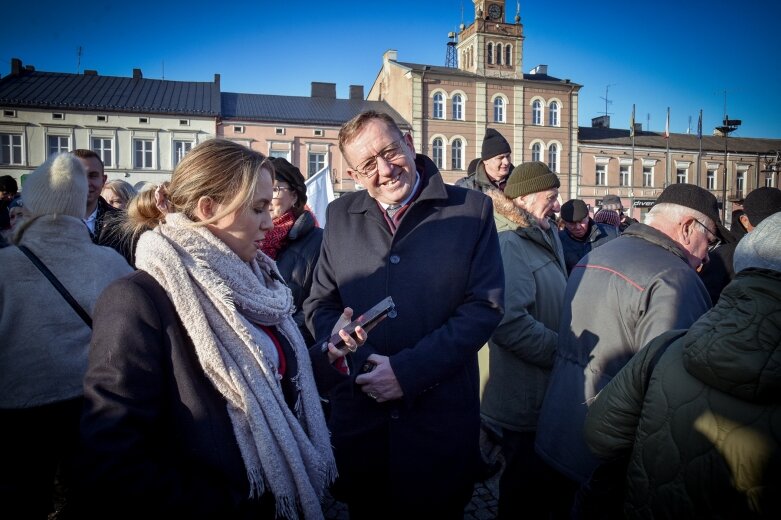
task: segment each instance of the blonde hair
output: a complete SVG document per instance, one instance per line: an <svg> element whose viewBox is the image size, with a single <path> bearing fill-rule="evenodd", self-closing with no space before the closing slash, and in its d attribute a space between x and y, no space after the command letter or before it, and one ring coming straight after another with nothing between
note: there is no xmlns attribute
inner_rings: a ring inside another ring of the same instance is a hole
<svg viewBox="0 0 781 520"><path fill-rule="evenodd" d="M106 182L102 191L109 190L111 191L121 199L127 205L129 202L137 193L134 187L127 182L120 179L116 179Z"/></svg>
<svg viewBox="0 0 781 520"><path fill-rule="evenodd" d="M223 139L213 139L204 142L193 148L175 168L170 182L163 183L158 188L165 198L170 212L181 212L200 226L212 223L244 206L251 203L261 171L265 168L274 177L273 165L266 156L243 145ZM151 189L142 192L132 199L128 206L125 230L130 237L136 237L145 230L152 229L165 220L165 214L157 207L155 199L156 190ZM208 197L218 204L225 206L222 211L206 220L199 221L195 214L198 202L203 197Z"/></svg>

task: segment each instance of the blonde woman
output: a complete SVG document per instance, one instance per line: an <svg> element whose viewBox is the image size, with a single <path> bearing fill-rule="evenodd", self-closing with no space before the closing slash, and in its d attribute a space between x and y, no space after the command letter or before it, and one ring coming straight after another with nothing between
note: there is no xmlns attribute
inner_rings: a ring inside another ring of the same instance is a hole
<svg viewBox="0 0 781 520"><path fill-rule="evenodd" d="M107 181L102 189L101 196L107 203L113 207L119 209L126 209L129 202L137 193L134 187L125 181L118 179Z"/></svg>
<svg viewBox="0 0 781 520"><path fill-rule="evenodd" d="M324 353L318 345L309 352L292 317L294 302L273 261L259 250L266 233L272 228L273 166L263 155L231 142L217 139L205 142L193 149L175 169L170 184L140 195L128 208L129 225L142 233L135 252L138 271L107 288L98 304L88 372L85 381L86 406L82 424L82 485L75 501L76 517L103 516L181 518L321 518L319 498L336 474L334 460L315 381L325 386L346 380L343 357L345 353L330 345ZM359 329L358 341L341 331L350 352L366 340L366 333ZM335 331L351 317L352 311L346 308Z"/></svg>

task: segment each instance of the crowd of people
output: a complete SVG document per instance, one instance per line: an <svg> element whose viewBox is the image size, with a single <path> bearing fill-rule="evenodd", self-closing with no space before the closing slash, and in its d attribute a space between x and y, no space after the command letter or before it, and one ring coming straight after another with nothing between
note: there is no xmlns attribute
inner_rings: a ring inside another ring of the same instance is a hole
<svg viewBox="0 0 781 520"><path fill-rule="evenodd" d="M597 210L576 198L561 204L559 177L542 162L512 163L512 148L500 132L490 127L466 177L451 187L390 116L369 110L341 127L338 146L359 189L330 203L324 230L308 207L304 176L292 163L219 138L202 142L186 155L167 182L139 191L124 181L108 181L99 155L87 149L54 155L27 177L20 191L13 177L0 177L3 205L0 292L0 458L0 499L12 518L45 518L52 511L55 480L66 497L58 518L321 518L325 491L346 504L351 519L414 518L461 519L476 482L492 474L481 448L481 430L491 432L501 451L498 518L779 517L781 502L781 190L759 187L744 200L741 239L721 224L716 197L689 183L668 185L641 223L626 215L619 196L605 196ZM395 304L370 332L349 322L390 295ZM487 345L489 363L478 363L478 352Z"/></svg>

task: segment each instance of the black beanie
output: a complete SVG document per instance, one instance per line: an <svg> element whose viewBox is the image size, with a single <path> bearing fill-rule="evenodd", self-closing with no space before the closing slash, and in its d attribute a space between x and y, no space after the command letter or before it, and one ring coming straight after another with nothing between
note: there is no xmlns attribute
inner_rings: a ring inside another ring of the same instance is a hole
<svg viewBox="0 0 781 520"><path fill-rule="evenodd" d="M759 225L765 218L777 212L781 211L781 189L770 187L760 187L750 192L746 197L743 204L744 211L748 218L750 223L755 227Z"/></svg>
<svg viewBox="0 0 781 520"><path fill-rule="evenodd" d="M543 162L535 161L522 164L514 168L509 177L504 190L504 195L512 199L525 195L560 187L560 182L558 176L549 169Z"/></svg>
<svg viewBox="0 0 781 520"><path fill-rule="evenodd" d="M298 196L298 201L296 206L302 208L306 205L307 199L307 192L304 178L299 169L283 158L277 157L271 157L270 160L274 168L275 174L275 178L279 181L288 183Z"/></svg>
<svg viewBox="0 0 781 520"><path fill-rule="evenodd" d="M494 157L498 155L512 152L508 142L499 132L491 128L487 128L485 136L482 145L481 159L486 160Z"/></svg>

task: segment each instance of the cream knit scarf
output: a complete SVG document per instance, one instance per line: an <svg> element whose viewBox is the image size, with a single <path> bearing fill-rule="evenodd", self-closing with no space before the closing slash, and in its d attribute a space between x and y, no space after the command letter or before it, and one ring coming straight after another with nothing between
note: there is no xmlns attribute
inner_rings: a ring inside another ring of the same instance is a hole
<svg viewBox="0 0 781 520"><path fill-rule="evenodd" d="M275 495L277 514L297 519L299 511L307 518L322 518L320 499L325 488L336 477L336 468L306 346L292 317L293 305L291 292L282 282L274 262L259 252L249 265L244 262L226 245L203 226L196 226L182 214L173 213L166 215L166 223L142 235L137 246L136 266L149 273L165 289L193 343L203 370L216 389L225 397L234 432L249 478L251 496L269 491ZM253 323L276 327L294 349L298 367L294 382L300 393L293 413L287 405L277 377L277 369L260 348L256 339L259 333Z"/></svg>

